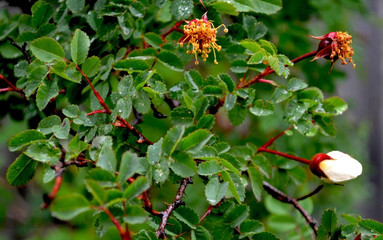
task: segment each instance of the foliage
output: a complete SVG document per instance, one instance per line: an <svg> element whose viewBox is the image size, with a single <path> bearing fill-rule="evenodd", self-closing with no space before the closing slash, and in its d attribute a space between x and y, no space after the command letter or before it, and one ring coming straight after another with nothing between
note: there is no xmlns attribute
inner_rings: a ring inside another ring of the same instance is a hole
<svg viewBox="0 0 383 240"><path fill-rule="evenodd" d="M310 192L311 183L319 183L307 166L292 161L294 155L286 155L290 160L271 154L270 148L284 151L287 147L269 147L277 138L267 141L279 132L272 124L277 123L278 129L288 126L293 126L276 137L290 138L292 134L314 139L319 146L324 145L318 140L320 136L335 136L337 132L333 119L347 110L347 103L339 97L324 95L321 89L332 90L334 72L327 76L329 65L323 66L307 61L307 69L297 59L293 60L288 57L303 54L302 50L310 50L306 40L298 40L291 52L285 51L286 39L305 38L304 30L280 35L280 45L268 40L279 28L269 20L274 18L279 25L284 15L297 14L279 0L233 1L179 1L65 0L39 0L32 5L30 13L11 16L3 9L0 13L0 54L10 62L0 64L1 81L8 87L1 89L1 100L7 107L1 115L28 122L28 129L17 133L8 141L8 150L20 154L9 167L6 176L8 183L14 186L26 185L33 177L46 192L42 208L48 208L54 220L81 227L75 235L79 237L90 232L104 239L155 239L167 237L173 239L308 239L355 239L382 236L383 224L354 214L341 214L345 224L339 221L333 205L327 206L325 201L316 205L326 206L319 225L312 217L315 197L298 198ZM184 23L204 15L216 26L227 24L228 33L218 30L217 43L219 48L213 46L206 61L194 66L194 54L190 55L177 43L182 37ZM301 26L312 15L327 15L314 0L309 2L310 10L296 15ZM311 158L316 152L304 152L297 144L288 151ZM329 78L327 87L311 84L314 77ZM253 136L239 137L238 129L246 126ZM273 132L266 136L261 126L271 126L265 132ZM331 186L327 184L322 192L331 191ZM301 41L305 47L297 48ZM286 25L296 24L288 21Z"/></svg>

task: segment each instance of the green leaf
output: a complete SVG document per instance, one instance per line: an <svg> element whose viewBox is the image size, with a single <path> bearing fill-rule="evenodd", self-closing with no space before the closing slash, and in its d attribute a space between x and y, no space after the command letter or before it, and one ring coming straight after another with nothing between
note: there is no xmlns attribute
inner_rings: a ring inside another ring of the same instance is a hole
<svg viewBox="0 0 383 240"><path fill-rule="evenodd" d="M257 169L253 167L249 167L248 170L250 181L251 181L251 185L253 192L254 195L257 200L257 201L261 201L261 195L263 187L263 178L261 174Z"/></svg>
<svg viewBox="0 0 383 240"><path fill-rule="evenodd" d="M180 1L175 1L171 2L170 11L173 16L179 21L179 20L188 19L192 13L193 9L193 1L191 0L178 0Z"/></svg>
<svg viewBox="0 0 383 240"><path fill-rule="evenodd" d="M182 107L180 107L173 109L173 111L171 113L171 120L174 125L189 125L193 124L193 121L194 115L192 111L186 108Z"/></svg>
<svg viewBox="0 0 383 240"><path fill-rule="evenodd" d="M33 178L37 164L38 163L24 154L21 154L10 166L7 171L6 176L6 178L9 184L13 186L20 186L25 184Z"/></svg>
<svg viewBox="0 0 383 240"><path fill-rule="evenodd" d="M56 115L52 115L46 118L42 119L38 125L38 131L39 131L45 135L53 132L52 127L56 125L60 125L61 121L61 119Z"/></svg>
<svg viewBox="0 0 383 240"><path fill-rule="evenodd" d="M210 139L213 136L210 131L203 129L199 129L189 134L189 135L182 139L179 145L180 149L183 150L188 150L194 147L198 146L202 148L202 146L206 144Z"/></svg>
<svg viewBox="0 0 383 240"><path fill-rule="evenodd" d="M217 2L210 5L213 7L219 12L231 15L237 16L238 14L238 12L234 5L230 3L226 2Z"/></svg>
<svg viewBox="0 0 383 240"><path fill-rule="evenodd" d="M126 98L126 97L124 98L120 98L117 102L116 107L113 109L112 114L113 119L115 119L115 117L119 116L125 119L129 117L131 113L132 109L132 102L130 98Z"/></svg>
<svg viewBox="0 0 383 240"><path fill-rule="evenodd" d="M148 214L142 207L135 205L131 205L126 208L126 214L123 219L124 219L124 222L130 224L136 224L145 223L148 219Z"/></svg>
<svg viewBox="0 0 383 240"><path fill-rule="evenodd" d="M123 197L127 199L127 201L134 199L136 197L143 192L147 190L150 186L150 184L147 178L143 176L139 176L137 179L126 188L123 194Z"/></svg>
<svg viewBox="0 0 383 240"><path fill-rule="evenodd" d="M85 180L85 185L87 189L92 195L95 200L100 204L98 205L102 205L106 202L107 196L106 191L95 181L90 179L86 179L88 180Z"/></svg>
<svg viewBox="0 0 383 240"><path fill-rule="evenodd" d="M148 148L147 154L147 158L150 164L153 165L158 162L159 162L162 155L163 139L161 138L160 140L152 145L151 144Z"/></svg>
<svg viewBox="0 0 383 240"><path fill-rule="evenodd" d="M335 112L336 115L339 115L346 111L348 108L348 106L346 102L342 99L336 96L328 98L327 99L323 101L324 108L327 109L329 108L330 109Z"/></svg>
<svg viewBox="0 0 383 240"><path fill-rule="evenodd" d="M210 115L205 115L200 118L198 122L196 127L198 128L202 128L210 130L214 127L215 123L215 119L214 115L208 114Z"/></svg>
<svg viewBox="0 0 383 240"><path fill-rule="evenodd" d="M75 217L80 214L89 210L90 208L89 202L81 195L76 193L72 193L74 194L70 194L56 198L52 203L50 209L51 212L53 216L61 220L66 221L73 219Z"/></svg>
<svg viewBox="0 0 383 240"><path fill-rule="evenodd" d="M86 76L87 75L88 77L92 77L96 75L99 71L101 66L101 62L99 58L97 56L93 56L85 60L82 66L82 70Z"/></svg>
<svg viewBox="0 0 383 240"><path fill-rule="evenodd" d="M174 160L173 164L171 165L171 169L178 175L184 178L189 177L194 175L197 169L196 163L192 157L186 153L181 151L177 151L173 153L171 158Z"/></svg>
<svg viewBox="0 0 383 240"><path fill-rule="evenodd" d="M258 233L252 236L254 237L251 238L255 239L264 240L279 240L281 239L277 237L273 234L269 232L260 232L262 233Z"/></svg>
<svg viewBox="0 0 383 240"><path fill-rule="evenodd" d="M220 171L220 167L219 163L215 160L211 160L209 161L203 162L198 165L198 174L201 175L205 176L209 176L213 174L217 173Z"/></svg>
<svg viewBox="0 0 383 240"><path fill-rule="evenodd" d="M66 106L63 110L63 114L68 117L71 118L77 118L79 116L80 112L79 107L76 105L70 105Z"/></svg>
<svg viewBox="0 0 383 240"><path fill-rule="evenodd" d="M314 120L316 125L319 126L320 131L326 136L335 136L337 131L335 127L334 122L331 118L328 117L314 116Z"/></svg>
<svg viewBox="0 0 383 240"><path fill-rule="evenodd" d="M238 175L239 176L241 175L240 171L234 166L233 165L233 164L226 160L222 158L219 159L219 160L224 167L225 167L232 172Z"/></svg>
<svg viewBox="0 0 383 240"><path fill-rule="evenodd" d="M50 81L46 79L44 80L43 80L37 92L36 99L36 104L40 111L42 111L47 105L51 99L59 95L59 90L56 79L51 81Z"/></svg>
<svg viewBox="0 0 383 240"><path fill-rule="evenodd" d="M83 9L85 4L85 0L67 0L67 5L69 9L73 12L79 12Z"/></svg>
<svg viewBox="0 0 383 240"><path fill-rule="evenodd" d="M182 72L184 66L182 62L178 56L171 52L170 51L162 50L158 55L158 57L159 61L172 70L180 72ZM183 8L185 8L185 6L183 6L179 5ZM177 6L179 4L181 4L177 2ZM184 1L186 0L182 0L180 1Z"/></svg>
<svg viewBox="0 0 383 240"><path fill-rule="evenodd" d="M205 193L206 198L209 203L214 206L215 205L219 203L225 195L228 189L229 183L227 182L220 183L217 177L215 177L211 179L206 186Z"/></svg>
<svg viewBox="0 0 383 240"><path fill-rule="evenodd" d="M241 12L254 12L266 14L273 14L280 10L282 8L282 4L281 0L255 0L251 1L243 0L234 0L233 5Z"/></svg>
<svg viewBox="0 0 383 240"><path fill-rule="evenodd" d="M87 173L85 178L88 179L104 183L107 182L109 182L114 183L116 180L115 175L103 169L99 168L94 168L90 170ZM105 193L100 193L103 194Z"/></svg>
<svg viewBox="0 0 383 240"><path fill-rule="evenodd" d="M287 90L292 91L296 91L301 90L307 87L309 85L302 80L297 78L291 78L288 83L287 86Z"/></svg>
<svg viewBox="0 0 383 240"><path fill-rule="evenodd" d="M115 70L139 72L146 70L149 68L148 64L144 60L136 58L127 58L125 59L120 61L116 63L113 67Z"/></svg>
<svg viewBox="0 0 383 240"><path fill-rule="evenodd" d="M24 146L28 145L37 140L42 140L46 139L45 135L40 132L36 130L26 130L24 131L19 133L14 136L9 140L8 145L9 149L12 153L14 151L21 150Z"/></svg>
<svg viewBox="0 0 383 240"><path fill-rule="evenodd" d="M24 154L33 159L37 161L52 164L54 164L58 162L61 156L61 150L58 148L52 143L48 141L36 141L38 142L32 144L28 147L24 153Z"/></svg>
<svg viewBox="0 0 383 240"><path fill-rule="evenodd" d="M252 107L249 108L249 111L256 116L266 116L270 115L274 113L274 105L268 101L266 99L265 103L262 99L257 99L254 103Z"/></svg>
<svg viewBox="0 0 383 240"><path fill-rule="evenodd" d="M191 231L191 236L192 240L211 240L211 237L209 231L208 231L203 227L198 225L196 229Z"/></svg>
<svg viewBox="0 0 383 240"><path fill-rule="evenodd" d="M245 196L245 192L243 184L242 184L240 179L237 175L233 174L230 174L225 170L221 172L221 175L225 182L228 182L229 186L229 189L231 193L234 197L239 203L243 201Z"/></svg>
<svg viewBox="0 0 383 240"><path fill-rule="evenodd" d="M115 154L112 148L111 147L103 146L101 149L96 165L97 166L108 171L112 173L115 173L116 167L116 159Z"/></svg>
<svg viewBox="0 0 383 240"><path fill-rule="evenodd" d="M54 12L54 11L53 7L49 4L42 1L38 1L32 6L31 10L32 14L32 18L31 23L32 21L32 26L37 29L37 28L46 23L48 23L49 20L52 16Z"/></svg>
<svg viewBox="0 0 383 240"><path fill-rule="evenodd" d="M161 37L158 34L150 32L144 35L144 38L147 43L153 47L157 49L162 45L163 41Z"/></svg>
<svg viewBox="0 0 383 240"><path fill-rule="evenodd" d="M279 86L281 87L276 88L271 98L271 100L275 103L279 103L287 99L292 96L292 93L285 88L284 86Z"/></svg>
<svg viewBox="0 0 383 240"><path fill-rule="evenodd" d="M295 218L290 215L271 215L267 220L267 227L268 225L270 229L276 232L282 232L280 233L293 231L296 227Z"/></svg>
<svg viewBox="0 0 383 240"><path fill-rule="evenodd" d="M307 100L322 101L323 99L323 95L322 91L318 88L314 87L310 87L310 88L305 89L300 92L298 96L298 99L300 100L309 99Z"/></svg>
<svg viewBox="0 0 383 240"><path fill-rule="evenodd" d="M26 96L29 97L32 95L41 83L42 80L47 76L48 72L48 70L46 66L40 66L36 68L30 73L29 79L24 91L25 91Z"/></svg>
<svg viewBox="0 0 383 240"><path fill-rule="evenodd" d="M89 148L89 144L86 143L80 140L80 138L78 134L76 134L71 140L68 145L69 150L73 153L77 155L78 154L79 154L88 148Z"/></svg>
<svg viewBox="0 0 383 240"><path fill-rule="evenodd" d="M205 86L203 89L203 94L206 96L218 96L222 94L223 93L222 89L218 86L214 86L208 85L210 86Z"/></svg>
<svg viewBox="0 0 383 240"><path fill-rule="evenodd" d="M245 221L241 223L240 227L240 231L242 235L247 236L249 236L264 231L264 227L262 223L256 220L252 220L253 219L249 220L245 220Z"/></svg>
<svg viewBox="0 0 383 240"><path fill-rule="evenodd" d="M366 228L371 230L378 234L383 234L383 223L377 221L372 219L363 219L363 220L359 222L359 225Z"/></svg>
<svg viewBox="0 0 383 240"><path fill-rule="evenodd" d="M236 104L228 113L229 115L229 119L231 123L235 126L237 126L241 124L245 119L247 115L247 113L246 108L244 108Z"/></svg>
<svg viewBox="0 0 383 240"><path fill-rule="evenodd" d="M199 223L199 218L197 214L192 208L185 206L180 206L180 207L176 209L173 213L174 216L179 220L184 223L188 226L193 229L196 229L196 225L200 224Z"/></svg>
<svg viewBox="0 0 383 240"><path fill-rule="evenodd" d="M225 100L224 104L224 108L228 111L230 111L235 105L237 99L237 95L233 94L227 94Z"/></svg>
<svg viewBox="0 0 383 240"><path fill-rule="evenodd" d="M48 37L43 37L35 40L31 42L30 48L33 54L34 55L40 60L44 62L50 62L54 60L61 60L65 57L65 53L63 49L57 41L52 38Z"/></svg>
<svg viewBox="0 0 383 240"><path fill-rule="evenodd" d="M75 33L70 44L71 50L71 56L73 61L77 64L82 64L85 60L87 57L90 45L90 40L86 33L80 30L81 29L76 29Z"/></svg>
<svg viewBox="0 0 383 240"><path fill-rule="evenodd" d="M337 225L337 217L334 210L330 209L326 209L322 216L321 223L321 224L324 228L324 230L328 233L333 233Z"/></svg>
<svg viewBox="0 0 383 240"><path fill-rule="evenodd" d="M204 85L203 79L199 72L196 70L189 70L191 71L186 71L184 75L185 80L186 80L193 89L198 89Z"/></svg>
<svg viewBox="0 0 383 240"><path fill-rule="evenodd" d="M246 205L237 205L231 209L226 215L225 213L225 221L231 225L233 227L235 227L239 225L248 217L250 210L250 208Z"/></svg>
<svg viewBox="0 0 383 240"><path fill-rule="evenodd" d="M241 46L242 46L247 49L251 51L253 53L257 53L261 51L262 49L260 45L255 41L250 39L245 39L240 42Z"/></svg>
<svg viewBox="0 0 383 240"><path fill-rule="evenodd" d="M141 230L136 234L134 235L132 239L135 240L158 240L158 238L157 238L155 233L151 231L144 229L142 230Z"/></svg>
<svg viewBox="0 0 383 240"><path fill-rule="evenodd" d="M169 130L163 140L162 149L163 154L167 156L169 156L173 153L181 139L184 133L185 129L185 127L183 126L174 126Z"/></svg>
<svg viewBox="0 0 383 240"><path fill-rule="evenodd" d="M133 102L132 100L133 106L139 113L145 114L149 112L151 102L147 93L143 90L137 92L137 94L133 96Z"/></svg>
<svg viewBox="0 0 383 240"><path fill-rule="evenodd" d="M117 180L121 183L125 181L135 173L139 165L139 160L137 154L127 151L122 155L121 162L119 170L119 174L117 178Z"/></svg>
<svg viewBox="0 0 383 240"><path fill-rule="evenodd" d="M70 122L68 118L65 118L61 124L62 125L56 125L52 127L53 132L55 136L59 139L68 139L70 130Z"/></svg>
<svg viewBox="0 0 383 240"><path fill-rule="evenodd" d="M235 84L231 77L228 74L224 73L219 75L218 74L218 78L225 83L229 92L231 92L235 90Z"/></svg>

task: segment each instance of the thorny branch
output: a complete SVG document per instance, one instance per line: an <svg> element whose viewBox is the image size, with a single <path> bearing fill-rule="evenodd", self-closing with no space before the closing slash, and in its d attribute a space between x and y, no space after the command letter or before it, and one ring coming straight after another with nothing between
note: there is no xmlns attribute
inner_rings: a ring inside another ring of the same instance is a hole
<svg viewBox="0 0 383 240"><path fill-rule="evenodd" d="M307 212L298 202L298 200L291 197L277 189L275 187L268 183L264 181L263 184L264 189L274 198L282 202L290 204L294 206L301 214L312 229L315 235L316 237L317 235L317 231L318 231L316 222Z"/></svg>
<svg viewBox="0 0 383 240"><path fill-rule="evenodd" d="M165 228L168 220L173 210L174 210L182 204L182 198L185 192L187 185L192 182L191 178L184 178L182 181L175 198L172 204L170 204L166 210L162 212L161 213L162 217L161 222L157 231L156 232L156 236L160 238L164 238L165 236Z"/></svg>

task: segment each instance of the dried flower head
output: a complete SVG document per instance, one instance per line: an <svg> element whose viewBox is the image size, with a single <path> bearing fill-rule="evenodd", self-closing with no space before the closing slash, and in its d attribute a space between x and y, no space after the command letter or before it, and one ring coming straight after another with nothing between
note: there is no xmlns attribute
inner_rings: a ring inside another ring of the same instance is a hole
<svg viewBox="0 0 383 240"><path fill-rule="evenodd" d="M227 33L228 29L222 24L216 28L214 26L212 22L208 20L205 13L202 17L202 19L196 19L189 21L185 21L188 23L184 27L184 35L179 41L181 48L185 42L188 42L187 49L187 54L195 54L195 64L198 65L199 63L197 58L197 54L200 54L203 60L205 62L209 54L213 50L214 58L214 63L217 64L216 55L215 50L220 51L222 47L217 44L216 35L217 31L220 27L224 27L224 32Z"/></svg>
<svg viewBox="0 0 383 240"><path fill-rule="evenodd" d="M345 32L337 31L339 32L331 32L325 35L321 36L309 36L316 39L321 40L318 47L318 53L313 60L313 61L320 58L324 58L332 60L331 68L338 59L342 59L342 64L347 64L346 58L348 62L353 64L353 68L356 68L352 58L354 51L351 46L352 42L352 36Z"/></svg>

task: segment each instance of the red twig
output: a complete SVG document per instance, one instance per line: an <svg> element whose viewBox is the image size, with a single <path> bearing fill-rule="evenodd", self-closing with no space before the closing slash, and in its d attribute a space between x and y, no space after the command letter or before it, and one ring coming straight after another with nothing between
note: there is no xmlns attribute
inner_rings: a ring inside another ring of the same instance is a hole
<svg viewBox="0 0 383 240"><path fill-rule="evenodd" d="M275 187L268 183L264 181L263 184L264 189L274 198L282 202L290 204L294 206L301 214L312 229L315 235L316 236L317 236L317 232L318 230L316 225L318 224L316 222L307 212L298 202L298 200L291 197L277 189Z"/></svg>
<svg viewBox="0 0 383 240"><path fill-rule="evenodd" d="M10 88L14 91L21 93L24 95L23 91L22 90L18 88L13 84L6 78L1 74L0 75L0 79L6 82L9 87Z"/></svg>
<svg viewBox="0 0 383 240"><path fill-rule="evenodd" d="M291 126L289 127L285 130L280 133L276 136L272 138L260 147L261 148L267 148L274 143L274 141L278 139L280 137L285 134L285 132L293 128L293 126Z"/></svg>
<svg viewBox="0 0 383 240"><path fill-rule="evenodd" d="M183 33L183 30L179 29L179 28L182 24L184 21L185 20L180 20L182 21L178 21L177 24L176 22L174 26L167 31L161 35L161 37L163 40L164 42L166 37L167 36L171 33L175 31L177 31Z"/></svg>
<svg viewBox="0 0 383 240"><path fill-rule="evenodd" d="M251 85L256 82L258 82L264 77L275 72L274 70L273 70L269 67L267 67L263 72L254 77L250 80L246 82L244 81L239 82L236 88L236 89L245 88ZM295 63L305 59L311 57L315 56L318 52L317 50L310 52L296 58L291 61L294 63Z"/></svg>
<svg viewBox="0 0 383 240"><path fill-rule="evenodd" d="M1 87L0 92L2 92L14 91L14 89L10 87L6 88L2 88Z"/></svg>
<svg viewBox="0 0 383 240"><path fill-rule="evenodd" d="M182 204L182 200L181 200L185 192L187 186L191 181L191 179L189 178L184 178L181 183L180 187L177 192L176 196L172 204L170 204L168 208L165 211L161 212L162 216L161 222L156 232L156 236L160 238L164 238L165 236L165 229L168 219L170 216L173 210L174 210L179 206Z"/></svg>
<svg viewBox="0 0 383 240"><path fill-rule="evenodd" d="M262 148L262 147L258 149L258 152L267 152L272 154L277 155L290 159L303 163L309 165L311 161L306 159L295 156L281 152L278 151L265 148Z"/></svg>
<svg viewBox="0 0 383 240"><path fill-rule="evenodd" d="M213 211L211 210L215 207L211 205L210 204L207 210L204 214L200 219L200 222L208 215Z"/></svg>
<svg viewBox="0 0 383 240"><path fill-rule="evenodd" d="M104 109L100 110L96 110L92 112L85 114L88 116L100 113L106 113L108 112Z"/></svg>
<svg viewBox="0 0 383 240"><path fill-rule="evenodd" d="M86 80L91 88L94 94L98 100L100 104L104 109L106 114L111 114L112 112L99 93L94 87L93 85L87 76L76 63L75 67ZM141 133L135 128L126 121L125 119L118 115L117 118L122 124L122 126L127 128L134 134L138 137L138 143L146 143L150 145L154 144L149 140ZM69 63L71 63L70 61L64 58L63 60Z"/></svg>
<svg viewBox="0 0 383 240"><path fill-rule="evenodd" d="M130 233L128 229L124 229L118 221L114 216L106 207L102 206L100 206L100 209L106 213L109 217L112 222L116 227L120 235L122 240L130 240L131 238Z"/></svg>

